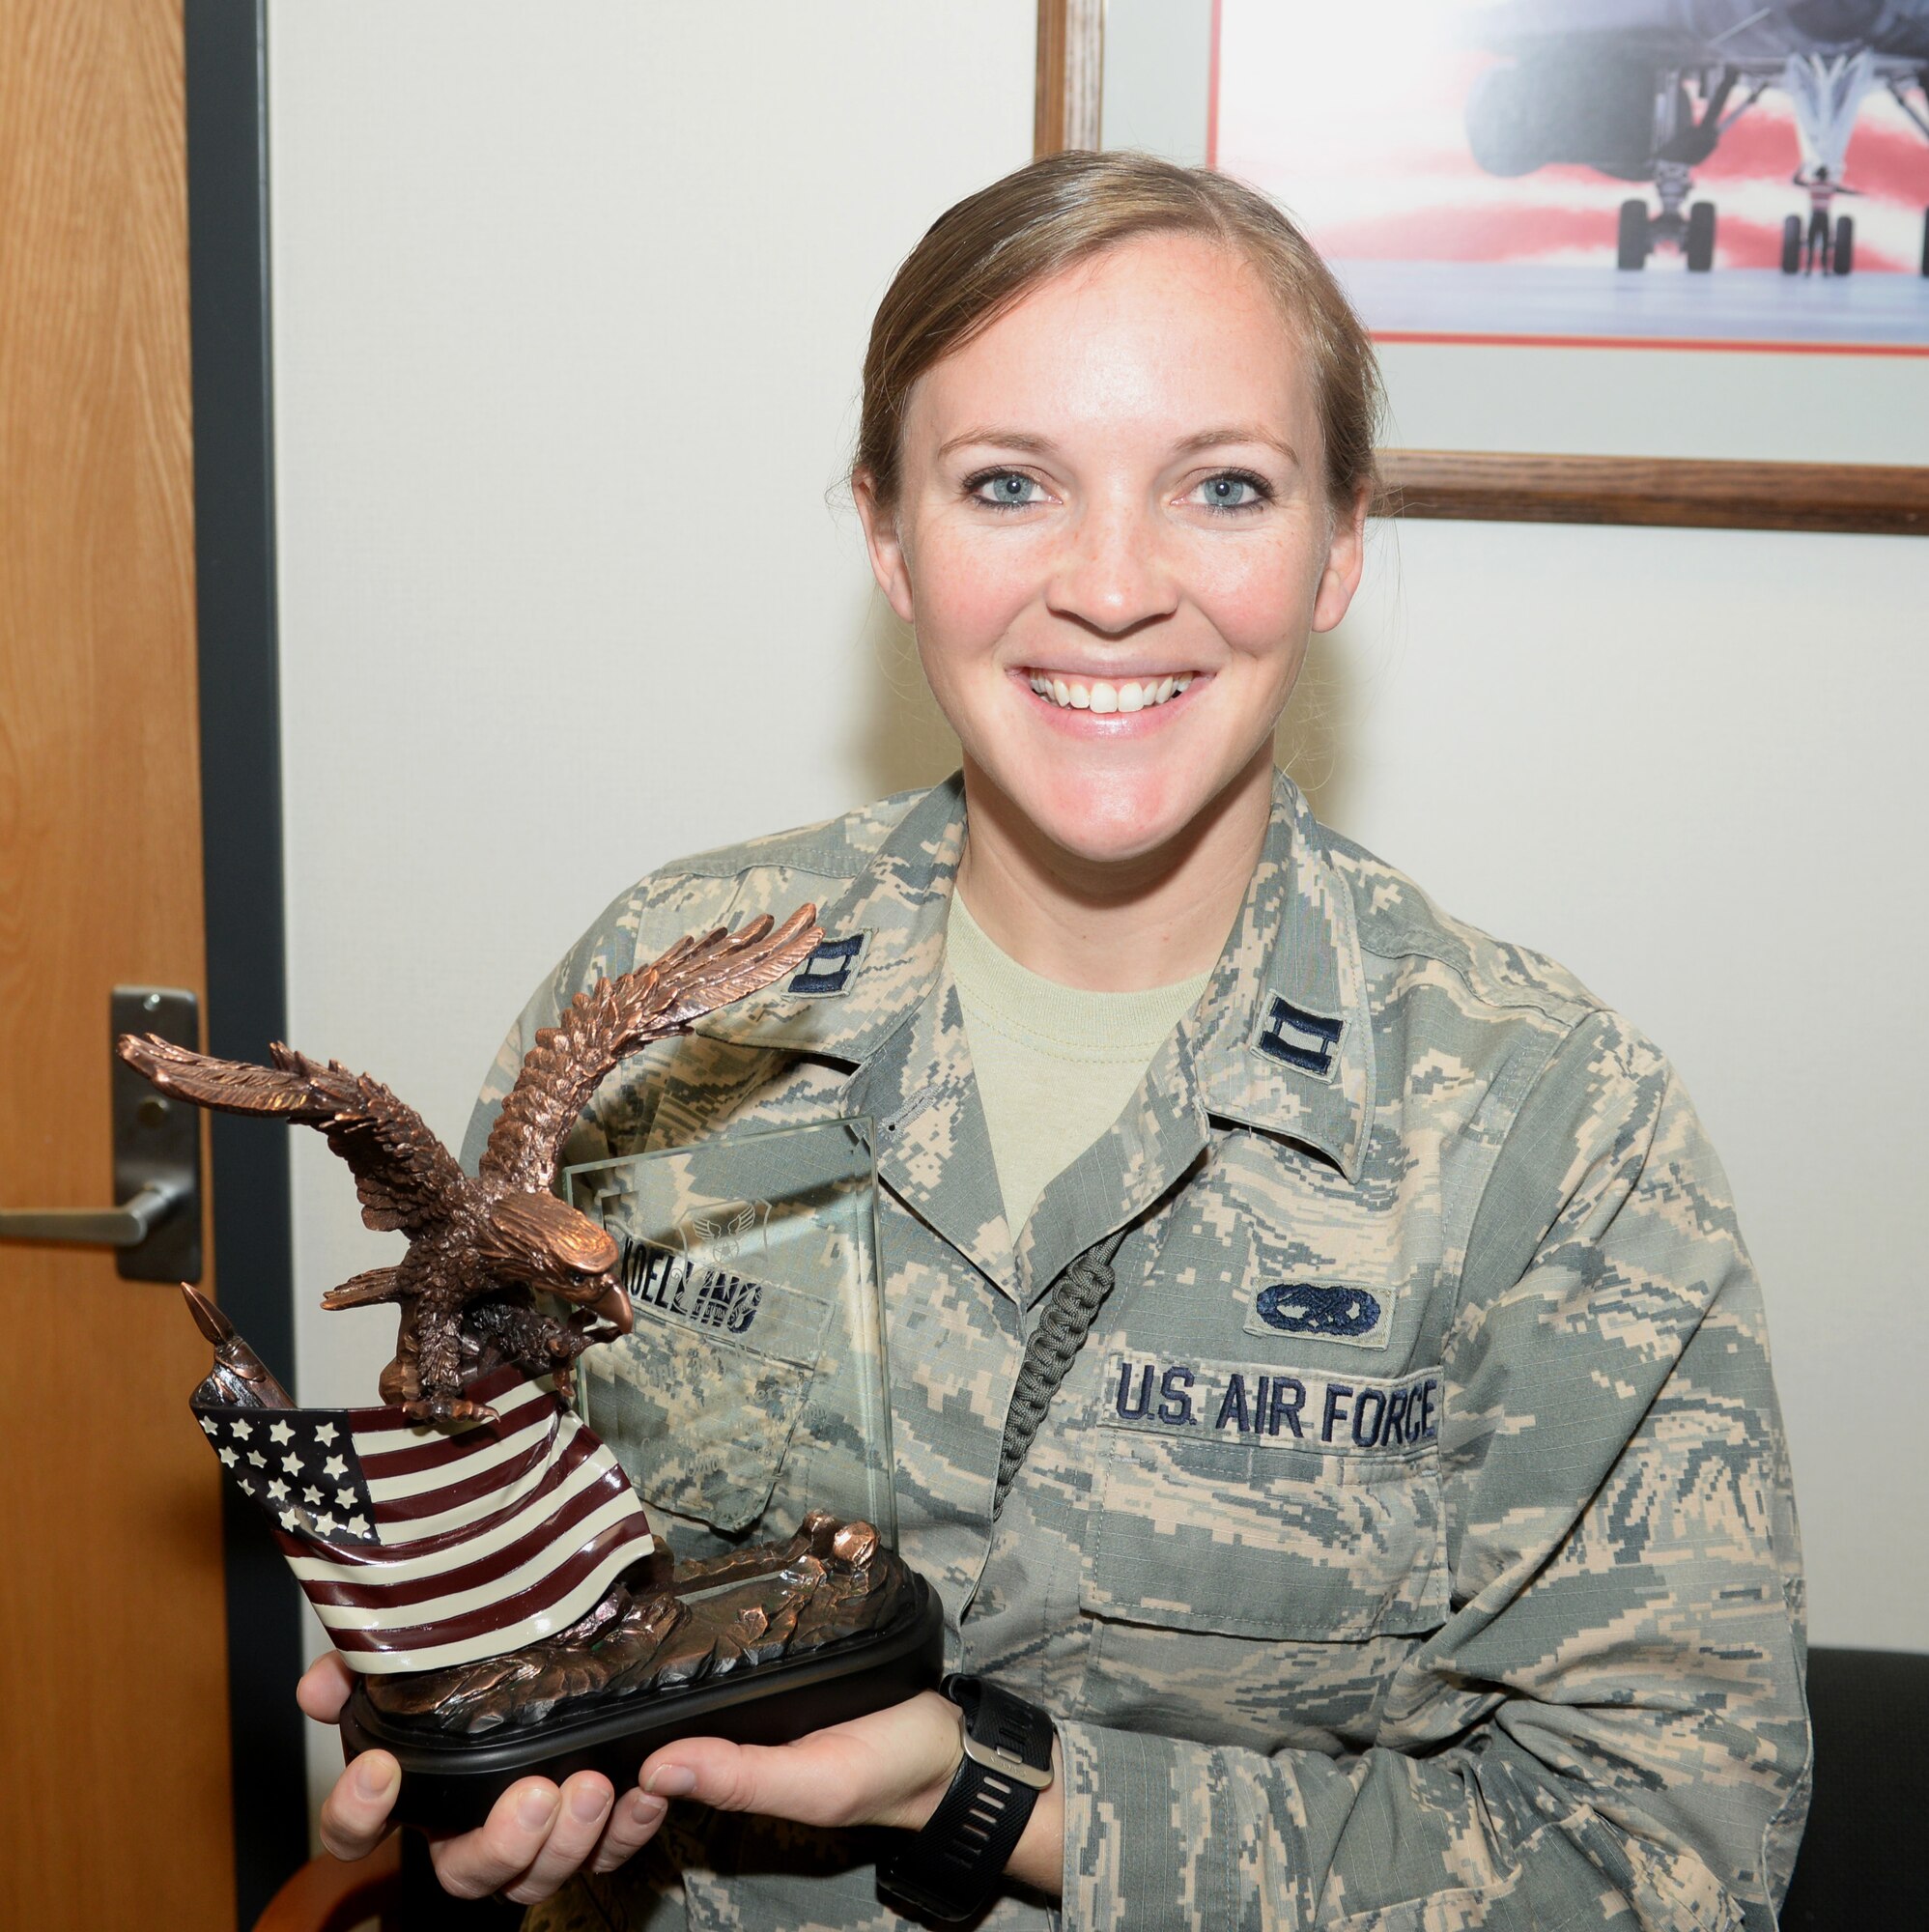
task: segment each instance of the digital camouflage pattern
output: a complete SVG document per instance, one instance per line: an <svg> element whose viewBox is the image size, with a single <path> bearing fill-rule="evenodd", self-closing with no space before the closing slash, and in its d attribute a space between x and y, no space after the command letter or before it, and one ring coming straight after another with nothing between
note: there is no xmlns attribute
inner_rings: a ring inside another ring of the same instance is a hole
<svg viewBox="0 0 1929 1932"><path fill-rule="evenodd" d="M1053 1713L1065 1761L1065 1925L1461 1932L1461 1928L1770 1928L1805 1816L1809 1758L1798 1531L1759 1295L1719 1167L1667 1062L1556 965L1449 920L1400 873L1319 826L1282 776L1265 850L1206 994L1165 1043L1119 1122L1048 1188L1015 1244L1007 1225L944 943L965 816L958 781L829 823L667 867L619 898L556 970L506 1043L468 1137L472 1156L533 1035L577 989L647 959L681 933L815 899L827 941L803 975L622 1065L603 1087L569 1153L580 1160L858 1112L877 1121L903 1550L943 1594L951 1665L986 1673ZM897 1926L873 1890L876 1834L832 1834L679 1806L646 1855L533 1911L533 1926ZM995 1522L992 1508L1007 1406L1040 1297L1070 1260L1122 1229L1117 1281ZM1010 1895L986 1923L1045 1923L1044 1906Z"/></svg>

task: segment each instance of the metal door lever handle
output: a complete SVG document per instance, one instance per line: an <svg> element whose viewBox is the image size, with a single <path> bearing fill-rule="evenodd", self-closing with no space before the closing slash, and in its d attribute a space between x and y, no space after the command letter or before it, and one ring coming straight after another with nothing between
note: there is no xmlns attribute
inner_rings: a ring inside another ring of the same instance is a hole
<svg viewBox="0 0 1929 1932"><path fill-rule="evenodd" d="M0 1240L104 1246L116 1249L116 1273L128 1280L199 1282L203 1270L199 1110L160 1096L134 1068L109 1056L114 1171L110 1190L120 1205L102 1209L0 1209ZM194 1048L199 1038L198 1006L192 993L160 987L120 986L110 997L109 1042L124 1033L156 1033L177 1045Z"/></svg>
<svg viewBox="0 0 1929 1932"><path fill-rule="evenodd" d="M138 1246L185 1196L186 1189L150 1181L120 1207L104 1209L0 1210L0 1238L128 1247Z"/></svg>

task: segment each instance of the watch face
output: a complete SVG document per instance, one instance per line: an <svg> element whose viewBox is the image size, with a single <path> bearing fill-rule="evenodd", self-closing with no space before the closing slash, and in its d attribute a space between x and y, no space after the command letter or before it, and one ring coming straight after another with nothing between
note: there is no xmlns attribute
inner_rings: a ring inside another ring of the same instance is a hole
<svg viewBox="0 0 1929 1932"><path fill-rule="evenodd" d="M879 1866L880 1888L919 1911L946 1919L961 1919L979 1913L997 1891L1005 1867L1024 1830L1040 1791L1051 1784L1053 1726L1048 1713L982 1679L956 1675L943 1679L940 1689L963 1713L965 1754L930 1821Z"/></svg>

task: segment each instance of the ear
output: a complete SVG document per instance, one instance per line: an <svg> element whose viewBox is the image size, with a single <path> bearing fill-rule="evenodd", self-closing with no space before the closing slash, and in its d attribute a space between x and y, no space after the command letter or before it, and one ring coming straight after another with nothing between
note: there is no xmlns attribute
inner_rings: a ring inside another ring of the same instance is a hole
<svg viewBox="0 0 1929 1932"><path fill-rule="evenodd" d="M897 616L908 625L914 622L914 600L908 559L894 512L885 508L879 498L873 474L860 468L852 476L853 494L865 533L866 551L875 580Z"/></svg>
<svg viewBox="0 0 1929 1932"><path fill-rule="evenodd" d="M1335 514L1334 527L1315 602L1311 629L1318 634L1330 631L1342 621L1357 590L1363 574L1365 531L1371 497L1371 487L1363 485L1348 507Z"/></svg>

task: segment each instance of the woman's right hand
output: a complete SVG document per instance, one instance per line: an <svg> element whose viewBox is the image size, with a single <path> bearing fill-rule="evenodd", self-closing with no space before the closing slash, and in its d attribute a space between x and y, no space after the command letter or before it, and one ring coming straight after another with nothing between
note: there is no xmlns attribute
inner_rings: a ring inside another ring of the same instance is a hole
<svg viewBox="0 0 1929 1932"><path fill-rule="evenodd" d="M667 1811L666 1801L633 1788L617 1799L609 1780L595 1772L579 1772L560 1786L540 1777L522 1778L501 1794L483 1826L460 1834L430 1834L431 1855L442 1889L458 1897L474 1898L496 1892L521 1905L548 1898L582 1868L604 1873L622 1863L653 1836ZM386 1752L370 1749L348 1764L320 1811L323 1845L334 1856L349 1861L363 1857L385 1836L401 1776L396 1760ZM311 1665L298 1686L298 1701L310 1719L336 1723L355 1681L338 1652L329 1649Z"/></svg>

